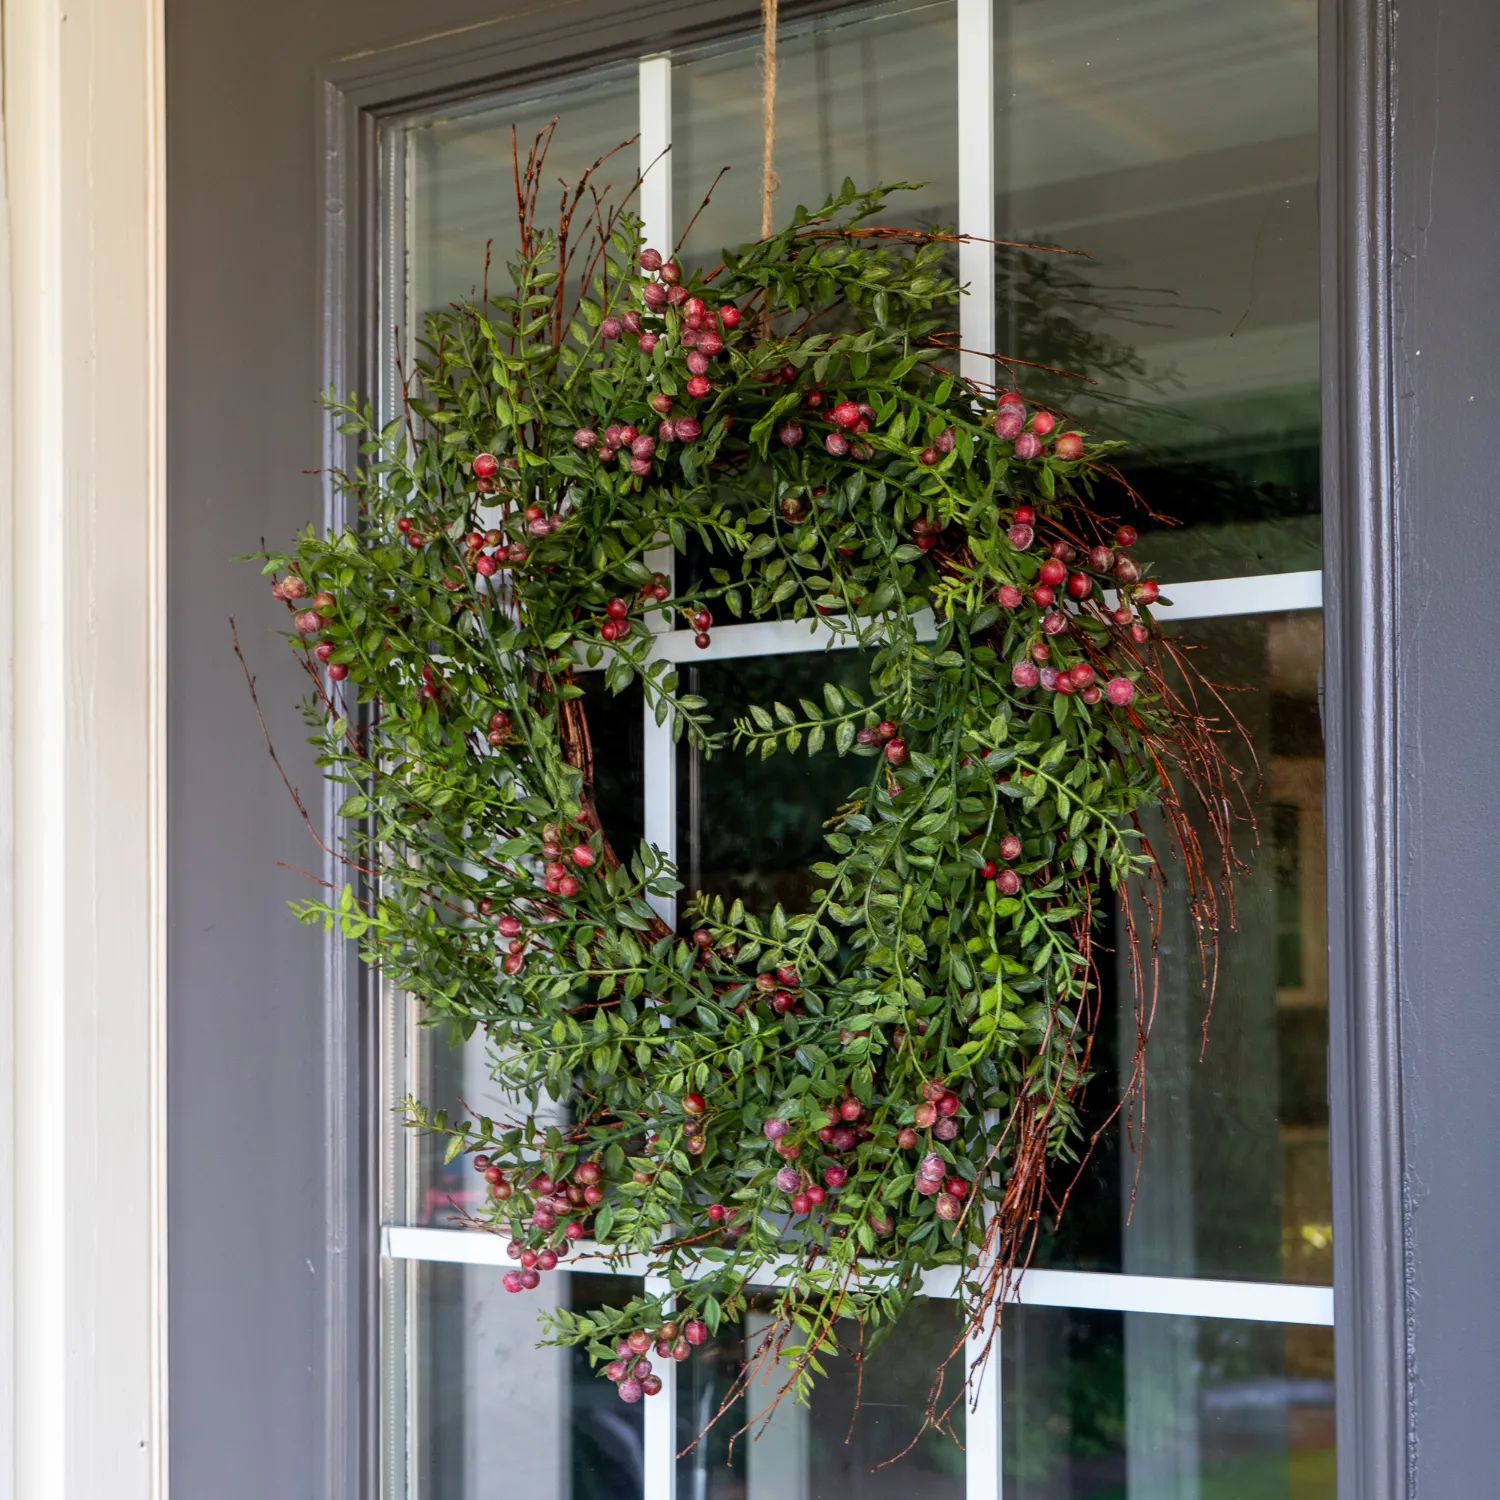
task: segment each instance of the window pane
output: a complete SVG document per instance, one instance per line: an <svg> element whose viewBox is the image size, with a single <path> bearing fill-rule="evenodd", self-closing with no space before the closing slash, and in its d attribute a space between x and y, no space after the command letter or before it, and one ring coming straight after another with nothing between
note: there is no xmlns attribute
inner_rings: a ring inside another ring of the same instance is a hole
<svg viewBox="0 0 1500 1500"><path fill-rule="evenodd" d="M1315 0L1129 0L1103 7L1086 0L1055 0L1047 5L997 5L997 231L1002 237L1083 249L1093 260L1004 251L998 259L999 349L1029 360L1085 373L1097 387L1018 365L1013 376L1026 393L1061 403L1097 427L1133 440L1125 475L1152 507L1190 525L1168 533L1140 518L1143 554L1154 554L1167 577L1198 578L1318 567L1318 308L1316 16Z"/></svg>
<svg viewBox="0 0 1500 1500"><path fill-rule="evenodd" d="M536 1315L546 1297L578 1311L622 1304L641 1290L637 1281L594 1274L550 1274L535 1293L508 1294L495 1267L409 1263L411 1299L407 1328L411 1500L488 1500L497 1495L524 1495L529 1500L638 1500L642 1492L642 1410L620 1402L612 1386L591 1372L586 1355L578 1349L536 1348L540 1330Z"/></svg>
<svg viewBox="0 0 1500 1500"><path fill-rule="evenodd" d="M956 65L955 5L946 0L919 8L887 7L854 21L834 15L782 28L778 47L775 167L780 183L775 205L778 227L798 205L816 207L838 191L846 175L863 189L896 182L923 183L919 191L896 195L884 222L908 225L955 224L957 215L958 121L952 105ZM759 238L761 225L762 87L759 37L749 37L673 68L673 129L674 217L680 237L723 167L732 168L689 233L682 252L688 264L713 267L722 249Z"/></svg>
<svg viewBox="0 0 1500 1500"><path fill-rule="evenodd" d="M1043 1308L1010 1308L1004 1314L1002 1344L1004 1494L1007 1500L1332 1500L1335 1495L1333 1349L1330 1329L1233 1321Z"/></svg>
<svg viewBox="0 0 1500 1500"><path fill-rule="evenodd" d="M964 1492L962 1356L954 1360L934 1409L953 1403L946 1430L921 1430L936 1369L963 1334L953 1303L933 1302L912 1306L891 1338L864 1353L861 1376L856 1370L859 1330L850 1323L845 1351L821 1358L826 1371L806 1408L775 1398L787 1376L775 1366L759 1369L747 1386L738 1384L747 1356L747 1325L729 1325L677 1369L678 1500L962 1500ZM763 1321L751 1316L748 1349L753 1356Z"/></svg>
<svg viewBox="0 0 1500 1500"><path fill-rule="evenodd" d="M1217 986L1211 1017L1180 880L1166 902L1160 947L1160 988L1148 1048L1144 1120L1117 1123L1093 1155L1040 1262L1142 1273L1330 1283L1332 1277L1326 1074L1327 1031L1321 735L1318 702L1321 620L1316 612L1200 621L1176 627L1203 675L1214 683L1249 686L1224 696L1247 735L1225 737L1255 795L1258 840L1244 827L1239 852L1248 865L1236 884L1237 930L1221 932ZM1113 1109L1136 1036L1125 971L1102 975L1116 1024L1104 1026L1088 1106L1097 1124Z"/></svg>
<svg viewBox="0 0 1500 1500"><path fill-rule="evenodd" d="M546 160L537 214L544 224L555 218L563 183L573 185L598 158L636 136L638 129L638 82L633 64L587 74L562 86L551 84L544 95L514 93L480 107L463 106L403 127L409 238L406 246L407 306L399 316L417 327L424 316L466 296L482 284L487 246L492 241L492 287L510 289L506 266L519 245L511 132L514 125L522 168L532 142L556 116L560 121ZM634 182L640 163L634 145L625 148L601 169L597 182L614 185L617 197Z"/></svg>
<svg viewBox="0 0 1500 1500"><path fill-rule="evenodd" d="M734 748L731 740L711 757L684 745L679 752L680 798L679 860L688 897L699 890L731 901L738 897L753 911L768 913L777 902L794 911L806 904L817 882L809 873L809 863L827 857L822 824L869 779L875 762L837 755L831 746L816 756L779 754L765 760ZM841 650L690 665L685 670L685 690L705 697L717 728L731 731L735 718L747 716L750 704L795 703L800 696L820 701L823 680L854 687L868 702L869 658L861 653Z"/></svg>
<svg viewBox="0 0 1500 1500"><path fill-rule="evenodd" d="M639 846L644 830L643 771L643 696L638 685L614 695L604 688L602 672L579 673L594 752L595 804L616 855L627 861ZM447 1109L452 1117L508 1116L514 1107L494 1081L494 1062L483 1031L462 1042L445 1026L423 1025L421 1007L405 996L392 1001L408 1013L407 1056L402 1076L393 1080L393 1104L412 1096L433 1110ZM407 1179L406 1193L395 1192L393 1209L413 1224L446 1228L480 1208L486 1192L467 1154L445 1161L446 1140L424 1132L412 1135L394 1118L389 1128L398 1133L392 1158L403 1163Z"/></svg>

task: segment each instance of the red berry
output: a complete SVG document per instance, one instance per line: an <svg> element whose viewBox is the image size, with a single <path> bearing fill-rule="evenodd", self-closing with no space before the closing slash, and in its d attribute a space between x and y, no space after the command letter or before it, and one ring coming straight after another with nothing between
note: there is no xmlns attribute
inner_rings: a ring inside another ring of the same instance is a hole
<svg viewBox="0 0 1500 1500"><path fill-rule="evenodd" d="M935 1103L924 1101L916 1106L914 1112L914 1122L918 1127L923 1129L930 1128L936 1121L938 1117L938 1111Z"/></svg>
<svg viewBox="0 0 1500 1500"><path fill-rule="evenodd" d="M1038 668L1029 661L1022 661L1012 666L1011 679L1013 686L1023 690L1028 690L1037 686L1040 679Z"/></svg>
<svg viewBox="0 0 1500 1500"><path fill-rule="evenodd" d="M1052 605L1055 596L1053 590L1045 585L1040 585L1032 590L1031 596L1033 603L1039 607L1046 608Z"/></svg>
<svg viewBox="0 0 1500 1500"><path fill-rule="evenodd" d="M407 517L399 517L396 523L398 531L404 534L409 533L412 529L412 521Z"/></svg>
<svg viewBox="0 0 1500 1500"><path fill-rule="evenodd" d="M1032 421L1032 429L1039 436L1045 436L1051 433L1056 425L1056 418L1046 411L1036 411Z"/></svg>
<svg viewBox="0 0 1500 1500"><path fill-rule="evenodd" d="M707 649L711 643L709 634L705 632L700 632L694 635L695 646L700 649Z"/></svg>
<svg viewBox="0 0 1500 1500"><path fill-rule="evenodd" d="M1115 537L1116 546L1127 547L1134 545L1139 538L1136 529L1129 525L1122 525L1116 530Z"/></svg>
<svg viewBox="0 0 1500 1500"><path fill-rule="evenodd" d="M811 1200L806 1192L798 1192L791 1197L790 1206L793 1213L800 1214L805 1214L809 1212L812 1205Z"/></svg>
<svg viewBox="0 0 1500 1500"><path fill-rule="evenodd" d="M998 438L1008 441L1015 441L1022 433L1026 420L1024 407L1017 403L1008 401L999 406L994 423L994 432Z"/></svg>
<svg viewBox="0 0 1500 1500"><path fill-rule="evenodd" d="M727 1216L727 1211L724 1205L716 1203L709 1206L707 1210L707 1215L711 1222L718 1223L723 1222Z"/></svg>
<svg viewBox="0 0 1500 1500"><path fill-rule="evenodd" d="M1036 458L1041 452L1041 441L1033 432L1023 432L1016 438L1014 448L1016 458L1024 460L1030 460Z"/></svg>
<svg viewBox="0 0 1500 1500"><path fill-rule="evenodd" d="M935 446L923 449L919 457L919 462L925 466L935 466L940 460L942 455Z"/></svg>
<svg viewBox="0 0 1500 1500"><path fill-rule="evenodd" d="M741 313L739 308L731 304L725 306L719 310L718 316L722 326L728 329L732 329L738 326L741 320Z"/></svg>
<svg viewBox="0 0 1500 1500"><path fill-rule="evenodd" d="M706 375L695 374L686 382L686 389L689 396L696 398L701 398L709 394L711 388L711 384ZM678 429L680 437L681 432L680 424Z"/></svg>
<svg viewBox="0 0 1500 1500"><path fill-rule="evenodd" d="M811 1184L805 1191L804 1195L814 1207L820 1205L826 1200L826 1192L824 1188L816 1184Z"/></svg>
<svg viewBox="0 0 1500 1500"><path fill-rule="evenodd" d="M487 555L482 555L476 560L475 567L476 571L480 576L487 577L493 576L498 568L498 563L494 557Z"/></svg>
<svg viewBox="0 0 1500 1500"><path fill-rule="evenodd" d="M698 632L709 631L714 621L711 614L707 609L699 609L692 614L691 621L692 628Z"/></svg>
<svg viewBox="0 0 1500 1500"><path fill-rule="evenodd" d="M491 478L497 473L499 466L498 461L492 453L484 452L475 456L472 465L473 472L476 478Z"/></svg>
<svg viewBox="0 0 1500 1500"><path fill-rule="evenodd" d="M682 1107L685 1113L692 1117L702 1116L706 1111L706 1102L701 1094L694 1092L684 1095L681 1101Z"/></svg>
<svg viewBox="0 0 1500 1500"><path fill-rule="evenodd" d="M993 861L987 860L982 867L981 873L984 879L991 880L995 878L998 872L999 866Z"/></svg>
<svg viewBox="0 0 1500 1500"><path fill-rule="evenodd" d="M845 400L836 404L830 413L830 420L836 425L846 428L852 428L858 423L862 414L857 404L853 401Z"/></svg>
<svg viewBox="0 0 1500 1500"><path fill-rule="evenodd" d="M897 1142L901 1149L910 1150L916 1147L919 1139L915 1130L910 1127L905 1127L898 1133Z"/></svg>
<svg viewBox="0 0 1500 1500"><path fill-rule="evenodd" d="M1082 457L1084 445L1082 435L1070 432L1062 434L1055 442L1054 451L1057 457L1065 461L1073 461Z"/></svg>
<svg viewBox="0 0 1500 1500"><path fill-rule="evenodd" d="M1024 597L1019 589L1013 585L1007 584L1001 586L998 592L998 600L1003 607L1013 609L1018 608Z"/></svg>
<svg viewBox="0 0 1500 1500"><path fill-rule="evenodd" d="M829 1189L840 1189L848 1180L848 1170L840 1165L833 1165L824 1170L824 1182Z"/></svg>
<svg viewBox="0 0 1500 1500"><path fill-rule="evenodd" d="M1135 684L1128 679L1118 677L1110 680L1105 687L1105 695L1112 706L1122 707L1131 703L1136 693Z"/></svg>
<svg viewBox="0 0 1500 1500"><path fill-rule="evenodd" d="M1022 843L1020 837L1014 834L1007 834L1000 839L999 851L1003 860L1012 861L1020 857L1022 850Z"/></svg>
<svg viewBox="0 0 1500 1500"><path fill-rule="evenodd" d="M683 1335L689 1344L695 1346L701 1345L708 1339L708 1329L705 1323L695 1319L687 1322L683 1329Z"/></svg>
<svg viewBox="0 0 1500 1500"><path fill-rule="evenodd" d="M588 868L593 866L596 861L596 856L591 846L587 844L581 843L574 846L571 852L572 862L581 868Z"/></svg>
<svg viewBox="0 0 1500 1500"><path fill-rule="evenodd" d="M1001 895L1014 896L1021 890L1021 877L1014 869L1005 869L1000 872L995 881L995 888Z"/></svg>
<svg viewBox="0 0 1500 1500"><path fill-rule="evenodd" d="M1158 599L1160 592L1159 584L1153 579L1148 578L1141 581L1136 589L1136 596L1142 603L1151 604Z"/></svg>
<svg viewBox="0 0 1500 1500"><path fill-rule="evenodd" d="M898 738L890 741L884 746L884 754L887 762L893 766L899 766L905 764L909 757L909 751L905 741Z"/></svg>
<svg viewBox="0 0 1500 1500"><path fill-rule="evenodd" d="M1013 522L1017 524L1034 525L1036 518L1034 507L1022 505L1016 508L1013 517Z"/></svg>
<svg viewBox="0 0 1500 1500"><path fill-rule="evenodd" d="M1038 577L1043 584L1055 586L1063 583L1067 576L1066 566L1061 561L1054 559L1049 559L1040 566Z"/></svg>
<svg viewBox="0 0 1500 1500"><path fill-rule="evenodd" d="M842 1119L848 1122L856 1121L863 1116L863 1107L859 1100L850 1096L843 1100L839 1106L839 1112Z"/></svg>
<svg viewBox="0 0 1500 1500"><path fill-rule="evenodd" d="M1085 573L1074 573L1068 578L1067 591L1073 598L1081 600L1087 597L1091 593L1093 586L1092 580Z"/></svg>

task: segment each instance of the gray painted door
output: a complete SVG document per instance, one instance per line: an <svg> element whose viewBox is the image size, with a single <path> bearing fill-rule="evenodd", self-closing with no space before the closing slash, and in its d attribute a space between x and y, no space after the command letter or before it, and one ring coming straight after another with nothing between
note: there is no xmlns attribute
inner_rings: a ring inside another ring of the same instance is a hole
<svg viewBox="0 0 1500 1500"><path fill-rule="evenodd" d="M301 749L294 666L271 635L267 594L252 568L233 560L323 511L324 430L312 394L329 375L359 381L360 297L373 290L352 227L369 208L368 182L352 166L367 123L360 103L417 97L443 80L456 35L471 78L532 76L753 19L744 3L594 0L501 10L475 0L168 0L170 993L169 998L171 1471L174 1495L232 1500L374 1495L370 1047L361 988L316 934L289 923L284 905L304 884L277 861L321 865L266 749L230 644L234 616L287 774L320 818L316 769ZM1491 1102L1500 1020L1491 938L1499 871L1493 786L1500 699L1494 684L1492 441L1496 412L1497 96L1491 74L1500 15L1487 0L1408 4L1394 23L1385 0L1325 0L1324 183L1329 790L1342 1494L1352 1500L1490 1495L1500 1460L1492 1248L1500 1234Z"/></svg>

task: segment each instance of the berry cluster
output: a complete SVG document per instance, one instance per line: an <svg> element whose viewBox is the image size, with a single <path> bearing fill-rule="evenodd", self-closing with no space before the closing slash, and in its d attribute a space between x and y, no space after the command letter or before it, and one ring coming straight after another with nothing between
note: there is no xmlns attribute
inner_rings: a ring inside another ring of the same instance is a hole
<svg viewBox="0 0 1500 1500"><path fill-rule="evenodd" d="M700 1320L691 1319L681 1324L669 1319L652 1331L637 1328L615 1345L615 1358L605 1366L604 1375L616 1385L621 1400L632 1404L662 1391L662 1380L654 1372L648 1353L654 1352L658 1359L680 1362L688 1357L692 1348L706 1343L709 1328Z"/></svg>

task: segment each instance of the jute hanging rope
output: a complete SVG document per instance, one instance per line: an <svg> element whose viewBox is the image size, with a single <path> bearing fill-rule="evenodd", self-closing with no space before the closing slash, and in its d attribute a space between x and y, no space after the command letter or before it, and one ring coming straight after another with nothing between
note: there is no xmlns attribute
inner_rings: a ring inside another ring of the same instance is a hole
<svg viewBox="0 0 1500 1500"><path fill-rule="evenodd" d="M773 231L773 199L780 182L774 172L775 102L777 67L777 26L778 0L762 0L763 36L763 153L761 238L769 238Z"/></svg>

